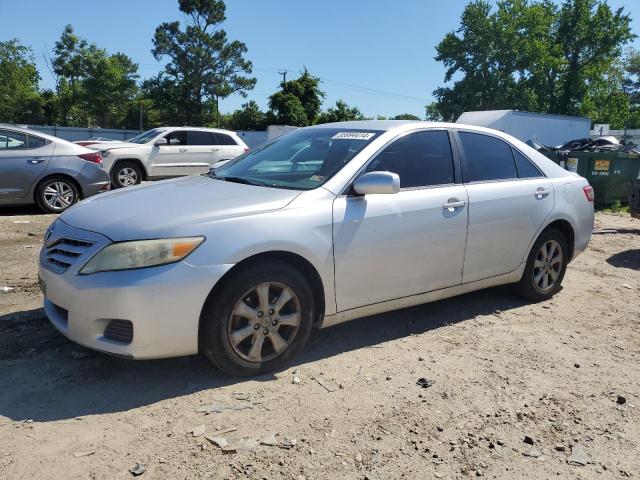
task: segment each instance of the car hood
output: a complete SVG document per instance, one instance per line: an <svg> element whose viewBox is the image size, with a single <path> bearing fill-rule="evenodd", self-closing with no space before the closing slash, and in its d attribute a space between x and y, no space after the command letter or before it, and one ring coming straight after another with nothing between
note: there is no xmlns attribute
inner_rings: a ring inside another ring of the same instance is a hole
<svg viewBox="0 0 640 480"><path fill-rule="evenodd" d="M224 219L267 212L283 208L299 195L300 191L287 190L241 184L218 180L203 176L193 176L120 189L92 197L67 210L60 218L64 222L75 227L103 234L116 241L197 235L203 235L207 224Z"/></svg>
<svg viewBox="0 0 640 480"><path fill-rule="evenodd" d="M126 148L139 147L143 144L139 144L127 142L101 142L89 145L86 147L95 150L108 150Z"/></svg>

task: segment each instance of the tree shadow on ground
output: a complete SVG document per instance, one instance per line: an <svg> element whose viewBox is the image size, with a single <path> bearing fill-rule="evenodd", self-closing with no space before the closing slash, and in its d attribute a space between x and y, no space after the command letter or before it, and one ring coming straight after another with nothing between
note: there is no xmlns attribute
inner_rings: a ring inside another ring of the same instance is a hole
<svg viewBox="0 0 640 480"><path fill-rule="evenodd" d="M615 267L622 268L626 268L634 270L640 270L640 249L633 249L629 250L626 250L615 254L606 259L606 262Z"/></svg>
<svg viewBox="0 0 640 480"><path fill-rule="evenodd" d="M23 216L32 215L36 216L45 215L51 215L40 210L36 205L25 205L23 206L0 206L0 217L19 216Z"/></svg>
<svg viewBox="0 0 640 480"><path fill-rule="evenodd" d="M137 361L124 360L88 350L74 344L58 333L49 323L41 309L0 316L0 371L4 372L0 380L0 415L16 420L53 421L91 415L120 412L197 392L249 381L267 382L277 378L272 374L246 379L228 377L214 370L199 356L159 360ZM498 287L450 299L365 318L315 332L302 353L284 368L305 364L353 350L369 347L400 338L423 333L500 310L504 311L522 306L526 303L514 296L508 287Z"/></svg>

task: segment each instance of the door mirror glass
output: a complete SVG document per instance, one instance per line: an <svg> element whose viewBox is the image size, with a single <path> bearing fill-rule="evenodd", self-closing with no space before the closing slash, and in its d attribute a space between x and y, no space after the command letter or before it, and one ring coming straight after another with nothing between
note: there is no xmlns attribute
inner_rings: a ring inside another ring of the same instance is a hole
<svg viewBox="0 0 640 480"><path fill-rule="evenodd" d="M166 145L168 144L167 139L163 137L158 139L154 142L154 145L160 147L158 146Z"/></svg>
<svg viewBox="0 0 640 480"><path fill-rule="evenodd" d="M400 191L400 177L395 173L384 171L375 171L373 172L365 173L356 180L353 186L355 192L362 195L377 194L394 194Z"/></svg>

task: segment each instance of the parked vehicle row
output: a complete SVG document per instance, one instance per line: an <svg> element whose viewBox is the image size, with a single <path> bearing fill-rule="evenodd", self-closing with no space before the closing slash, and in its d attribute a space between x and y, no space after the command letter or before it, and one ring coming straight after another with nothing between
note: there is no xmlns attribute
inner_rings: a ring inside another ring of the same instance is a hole
<svg viewBox="0 0 640 480"><path fill-rule="evenodd" d="M525 144L501 132L466 125L417 122L367 121L320 125L296 130L230 161L209 174L114 191L86 201L61 215L48 229L40 256L39 272L46 314L58 331L84 346L128 358L143 359L203 353L223 371L236 375L252 375L277 369L304 347L313 326L324 327L357 318L440 299L500 284L515 284L522 295L533 301L548 299L560 290L567 264L588 246L594 219L593 190L584 178L565 170Z"/></svg>
<svg viewBox="0 0 640 480"><path fill-rule="evenodd" d="M120 188L138 184L144 180L153 180L204 173L217 163L230 160L248 151L248 147L234 132L218 129L187 127L169 127L150 130L124 142L97 137L87 141L70 142L25 128L0 126L0 205L36 204L46 212L60 213L80 200L110 188Z"/></svg>
<svg viewBox="0 0 640 480"><path fill-rule="evenodd" d="M59 213L80 200L109 189L110 177L102 167L100 153L58 138L25 128L0 126L0 205L8 205L37 204L42 210L53 213Z"/></svg>

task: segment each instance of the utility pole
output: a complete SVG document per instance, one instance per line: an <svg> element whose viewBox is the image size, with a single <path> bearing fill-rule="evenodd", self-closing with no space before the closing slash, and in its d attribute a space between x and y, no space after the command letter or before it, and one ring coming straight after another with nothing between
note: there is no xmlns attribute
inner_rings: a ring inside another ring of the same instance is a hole
<svg viewBox="0 0 640 480"><path fill-rule="evenodd" d="M143 108L142 103L140 100L139 107L139 128L141 134L143 131Z"/></svg>
<svg viewBox="0 0 640 480"><path fill-rule="evenodd" d="M287 70L281 70L283 71L279 71L278 73L283 76L283 91L286 90L286 80Z"/></svg>

